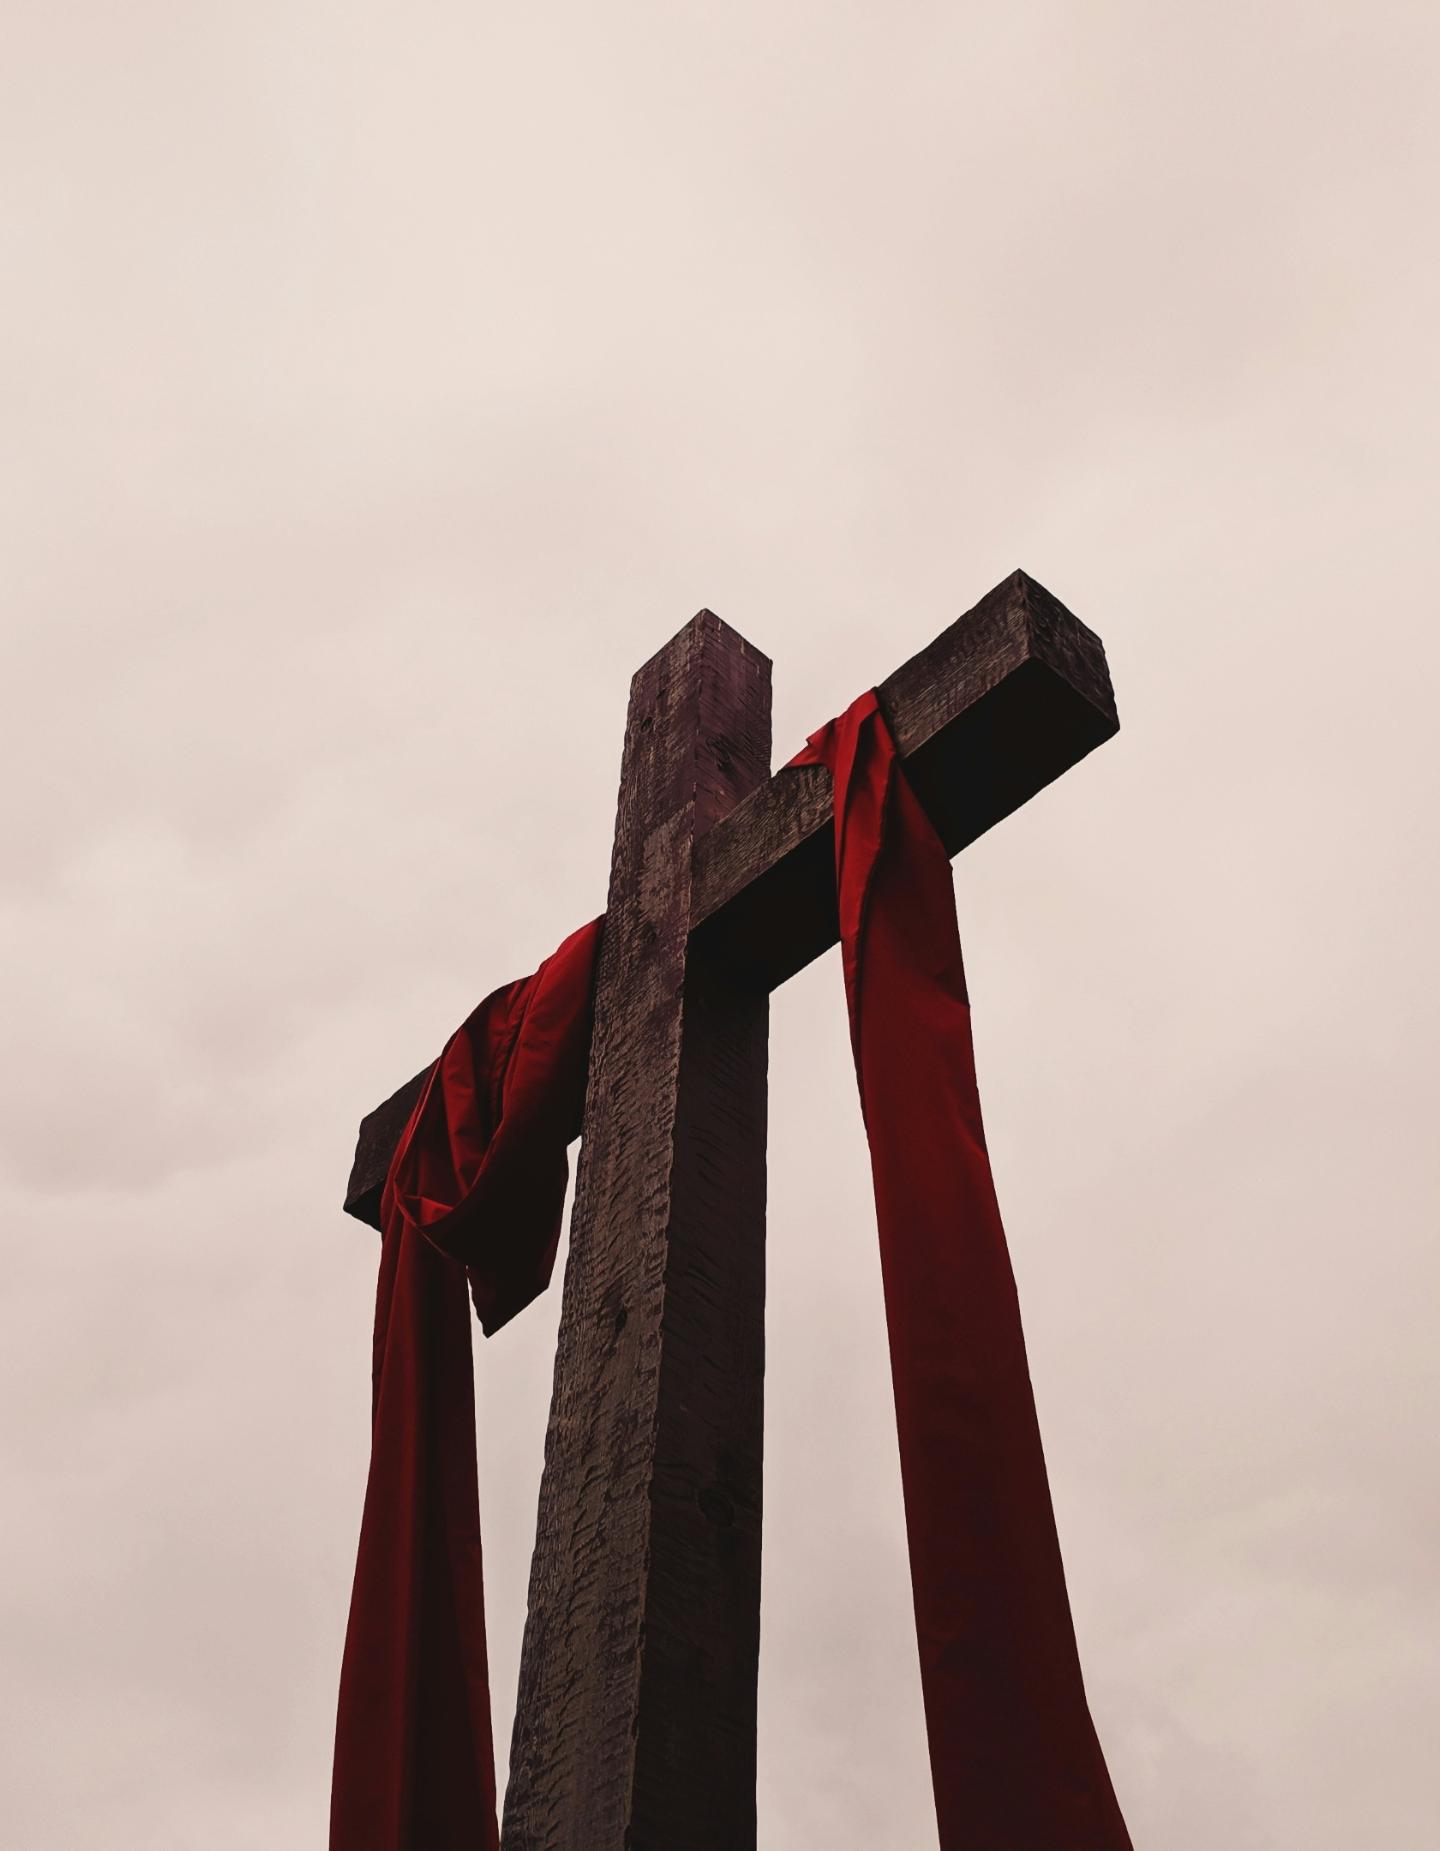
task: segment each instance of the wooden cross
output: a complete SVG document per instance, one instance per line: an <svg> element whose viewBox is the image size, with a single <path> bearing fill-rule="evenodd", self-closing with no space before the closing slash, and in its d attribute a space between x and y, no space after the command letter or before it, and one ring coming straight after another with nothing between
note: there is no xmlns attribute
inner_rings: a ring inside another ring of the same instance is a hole
<svg viewBox="0 0 1440 1851"><path fill-rule="evenodd" d="M701 611L632 679L605 925L597 971L593 1038L503 1824L504 1851L741 1851L754 1846L762 1482L768 993L837 940L830 773L819 766L771 771L770 661L709 611ZM1038 583L1017 571L878 687L879 700L912 783L952 856L1118 730L1102 643ZM377 1227L383 1176L425 1076L420 1074L362 1121L345 1209Z"/></svg>

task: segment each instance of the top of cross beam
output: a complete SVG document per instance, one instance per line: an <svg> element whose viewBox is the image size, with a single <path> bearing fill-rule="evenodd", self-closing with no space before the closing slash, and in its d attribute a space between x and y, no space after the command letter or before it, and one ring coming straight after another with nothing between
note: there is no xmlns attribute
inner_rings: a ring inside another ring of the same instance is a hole
<svg viewBox="0 0 1440 1851"><path fill-rule="evenodd" d="M1102 641L1034 579L1017 570L878 686L877 695L908 776L951 856L1034 795L1119 729ZM692 896L692 937L765 988L774 988L835 943L838 937L833 861L831 777L826 768L784 766L696 840ZM424 1079L419 1074L363 1119L345 1203L346 1211L378 1228L380 1190L389 1161ZM704 610L691 623L720 621Z"/></svg>
<svg viewBox="0 0 1440 1851"><path fill-rule="evenodd" d="M875 690L911 782L952 857L1119 730L1102 641L1039 583L1018 569ZM696 842L692 933L773 989L836 942L838 933L833 867L831 778L824 766L784 766Z"/></svg>

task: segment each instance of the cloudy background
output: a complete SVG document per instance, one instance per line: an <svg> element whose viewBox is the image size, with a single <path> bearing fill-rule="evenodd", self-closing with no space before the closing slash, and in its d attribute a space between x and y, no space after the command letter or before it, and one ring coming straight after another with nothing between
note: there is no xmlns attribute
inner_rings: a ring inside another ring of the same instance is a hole
<svg viewBox="0 0 1440 1851"><path fill-rule="evenodd" d="M20 1851L305 1851L324 1843L333 1701L366 1460L373 1235L338 1212L359 1115L429 1057L482 991L531 967L603 899L628 676L703 603L774 656L777 758L1021 564L1105 637L1125 730L956 865L985 1092L1092 1702L1139 1851L1424 1851L1436 1820L1436 1006L1435 209L1440 28L1430 0L888 4L387 5L370 0L49 7L8 0L0 75L4 266L0 329L5 658L3 1268L0 1620L4 1839ZM868 1184L834 953L783 990L774 1007L768 1467L760 1815L764 1851L923 1851L933 1844ZM559 1293L477 1355L494 1684L502 1749L508 1730Z"/></svg>

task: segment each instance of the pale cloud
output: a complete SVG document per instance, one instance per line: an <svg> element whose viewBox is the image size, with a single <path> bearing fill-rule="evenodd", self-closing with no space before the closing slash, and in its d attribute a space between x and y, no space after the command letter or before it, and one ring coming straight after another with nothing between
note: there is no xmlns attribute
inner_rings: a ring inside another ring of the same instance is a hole
<svg viewBox="0 0 1440 1851"><path fill-rule="evenodd" d="M307 1847L323 1842L334 1693L364 1472L374 1236L338 1212L357 1117L427 1058L482 991L532 965L602 902L628 677L703 602L775 657L777 757L1020 563L1106 637L1125 730L960 862L957 877L988 1122L1018 1273L1088 1685L1137 1844L1149 1851L1419 1851L1440 1803L1424 1725L1437 1703L1433 1445L1436 1252L1434 601L1436 22L1432 6L1062 6L410 8L272 4L208 13L156 1L13 18L0 83L0 203L11 283L0 304L8 809L0 824L0 949L10 981L0 1176L10 1237L3 1308L3 1708L7 1835L28 1850ZM765 1851L920 1851L933 1842L863 1141L833 958L787 986L774 1007L761 1837ZM558 1294L479 1353L482 1482L498 1735L508 1734Z"/></svg>

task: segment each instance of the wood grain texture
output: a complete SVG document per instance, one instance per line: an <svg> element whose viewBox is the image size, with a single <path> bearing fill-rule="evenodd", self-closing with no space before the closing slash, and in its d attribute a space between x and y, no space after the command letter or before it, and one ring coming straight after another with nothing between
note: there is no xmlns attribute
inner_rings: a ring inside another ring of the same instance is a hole
<svg viewBox="0 0 1440 1851"><path fill-rule="evenodd" d="M910 780L953 856L1119 729L1101 640L1034 580L1016 571L876 688ZM696 855L694 911L697 937L710 952L773 989L837 941L838 933L834 885L830 778L821 767L784 767L702 840Z"/></svg>
<svg viewBox="0 0 1440 1851"><path fill-rule="evenodd" d="M762 1411L766 992L689 956L694 843L769 772L769 661L705 611L637 674L631 690L607 912L597 972L594 1033L503 1828L505 1851L622 1851L622 1847L753 1847Z"/></svg>
<svg viewBox="0 0 1440 1851"><path fill-rule="evenodd" d="M753 1846L762 1469L767 992L836 940L830 776L820 768L784 768L769 777L769 662L711 614L703 611L633 679L609 895L597 977L595 1025L503 1830L504 1851L746 1851ZM951 854L1024 802L1118 728L1101 642L1036 582L1017 572L880 685L878 694L913 783ZM377 1226L385 1170L423 1082L420 1073L362 1122L345 1208Z"/></svg>
<svg viewBox="0 0 1440 1851"><path fill-rule="evenodd" d="M428 1066L406 1082L362 1120L344 1204L345 1211L377 1229L381 1228L381 1194L391 1160L430 1071Z"/></svg>
<svg viewBox="0 0 1440 1851"><path fill-rule="evenodd" d="M910 777L952 855L1035 794L1119 728L1101 640L1036 581L1016 571L879 686L880 699ZM834 897L829 774L820 768L782 768L696 840L691 913L698 944L711 961L727 963L751 982L773 988L834 943L838 933ZM345 1200L346 1211L378 1228L380 1188L423 1073L363 1120ZM716 747L717 773L725 748Z"/></svg>

